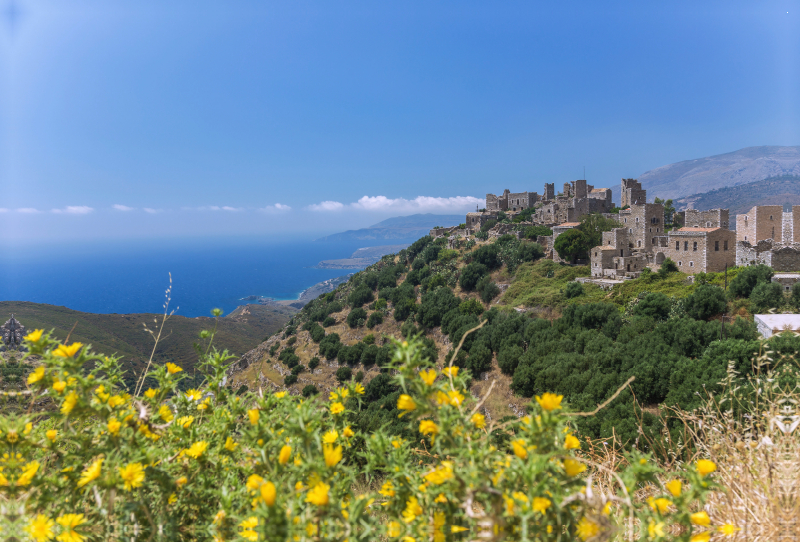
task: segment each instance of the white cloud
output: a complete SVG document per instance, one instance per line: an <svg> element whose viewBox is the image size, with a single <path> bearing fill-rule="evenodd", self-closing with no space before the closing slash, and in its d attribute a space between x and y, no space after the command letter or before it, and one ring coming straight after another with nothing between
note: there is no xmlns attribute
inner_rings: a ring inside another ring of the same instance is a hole
<svg viewBox="0 0 800 542"><path fill-rule="evenodd" d="M243 211L243 208L238 208L227 206L200 206L202 207L192 208L185 207L182 209L186 210L209 211L219 211L236 212Z"/></svg>
<svg viewBox="0 0 800 542"><path fill-rule="evenodd" d="M469 196L438 197L419 196L411 200L403 198L390 198L380 196L364 196L357 201L346 206L357 210L380 212L388 211L401 212L462 212L472 209L477 205L483 206L485 200ZM323 211L342 210L345 205L338 202L326 201L319 204L308 206L311 211Z"/></svg>
<svg viewBox="0 0 800 542"><path fill-rule="evenodd" d="M290 206L279 203L272 205L268 205L264 207L259 209L259 211L266 212L285 212L291 210Z"/></svg>
<svg viewBox="0 0 800 542"><path fill-rule="evenodd" d="M18 207L17 212L27 214L35 214L40 212L40 211L34 208L19 208Z"/></svg>
<svg viewBox="0 0 800 542"><path fill-rule="evenodd" d="M234 212L239 212L245 210L242 208L236 208L228 206L223 206L222 209L223 211Z"/></svg>
<svg viewBox="0 0 800 542"><path fill-rule="evenodd" d="M123 205L118 204L114 204L112 208L118 211L126 212L135 210L134 208Z"/></svg>
<svg viewBox="0 0 800 542"><path fill-rule="evenodd" d="M8 212L8 209L6 208L0 208L0 213L4 213Z"/></svg>
<svg viewBox="0 0 800 542"><path fill-rule="evenodd" d="M324 201L318 204L313 204L308 207L309 210L316 211L336 211L340 210L344 208L344 204L336 201Z"/></svg>
<svg viewBox="0 0 800 542"><path fill-rule="evenodd" d="M143 211L149 214L154 214L162 212L162 210L160 209L147 208L143 208Z"/></svg>
<svg viewBox="0 0 800 542"><path fill-rule="evenodd" d="M91 213L94 209L90 207L86 206L68 206L62 209L52 209L51 212L59 214L72 214L81 215Z"/></svg>

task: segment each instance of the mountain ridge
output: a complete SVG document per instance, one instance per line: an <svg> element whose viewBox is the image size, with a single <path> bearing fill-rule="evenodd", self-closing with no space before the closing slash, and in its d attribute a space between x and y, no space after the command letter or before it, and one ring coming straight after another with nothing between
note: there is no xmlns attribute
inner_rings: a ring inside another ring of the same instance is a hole
<svg viewBox="0 0 800 542"><path fill-rule="evenodd" d="M436 226L448 227L457 225L465 221L465 215L437 215L430 213L393 217L364 228L332 234L315 240L315 242L368 241L375 240L395 240L399 239L413 241L428 234L429 230Z"/></svg>

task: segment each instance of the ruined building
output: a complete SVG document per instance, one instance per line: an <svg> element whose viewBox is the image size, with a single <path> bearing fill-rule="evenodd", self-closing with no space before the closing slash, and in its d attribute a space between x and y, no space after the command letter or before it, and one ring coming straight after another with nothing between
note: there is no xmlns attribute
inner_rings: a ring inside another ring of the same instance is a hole
<svg viewBox="0 0 800 542"><path fill-rule="evenodd" d="M646 203L646 190L642 190L641 183L634 179L622 179L621 184L621 200L620 207L631 206L635 204L642 204Z"/></svg>
<svg viewBox="0 0 800 542"><path fill-rule="evenodd" d="M593 213L607 213L613 206L611 189L603 188L595 189L592 185L588 185L586 180L577 180L564 184L562 195L553 195L548 199L543 199L530 218L533 223L551 226L572 222L578 222L583 216ZM552 184L545 184L545 197L553 194L554 189Z"/></svg>
<svg viewBox="0 0 800 542"><path fill-rule="evenodd" d="M498 212L501 211L520 211L534 206L540 199L536 192L510 193L509 189L505 189L502 195L498 196L491 194L486 194L486 210Z"/></svg>
<svg viewBox="0 0 800 542"><path fill-rule="evenodd" d="M742 266L761 264L768 265L778 272L800 271L800 206L793 206L791 211L785 213L781 205L775 206L755 206L746 213L737 216L736 245L736 264Z"/></svg>
<svg viewBox="0 0 800 542"><path fill-rule="evenodd" d="M642 190L638 182L622 179L623 202L630 201L630 208L619 211L619 219L623 226L603 233L603 241L601 246L593 248L590 255L592 276L619 278L638 276L645 267L657 267L667 258L673 259L680 271L689 274L704 272L716 272L724 270L726 264L730 266L734 264L736 251L734 246L736 233L728 229L728 210L696 211L686 211L682 218L693 225L664 233L664 208L662 204L646 203L646 191Z"/></svg>

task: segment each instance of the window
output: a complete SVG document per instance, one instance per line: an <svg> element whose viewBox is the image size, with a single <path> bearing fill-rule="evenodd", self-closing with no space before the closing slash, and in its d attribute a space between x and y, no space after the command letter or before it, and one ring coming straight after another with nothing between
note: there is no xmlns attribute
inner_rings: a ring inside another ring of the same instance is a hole
<svg viewBox="0 0 800 542"><path fill-rule="evenodd" d="M620 249L620 256L624 256L624 249Z"/></svg>
<svg viewBox="0 0 800 542"><path fill-rule="evenodd" d="M652 232L652 228L651 229L650 227L649 232Z"/></svg>
<svg viewBox="0 0 800 542"><path fill-rule="evenodd" d="M624 223L627 223L627 218L624 218Z"/></svg>
<svg viewBox="0 0 800 542"><path fill-rule="evenodd" d="M715 251L719 251L719 241L715 241Z"/></svg>
<svg viewBox="0 0 800 542"><path fill-rule="evenodd" d="M693 251L697 251L697 242L693 242Z"/></svg>
<svg viewBox="0 0 800 542"><path fill-rule="evenodd" d="M680 249L680 242L678 241L676 241L676 247L675 249L676 251Z"/></svg>
<svg viewBox="0 0 800 542"><path fill-rule="evenodd" d="M637 243L637 246L640 247L641 247L641 241L640 239Z"/></svg>
<svg viewBox="0 0 800 542"><path fill-rule="evenodd" d="M770 220L773 220L773 216L771 214L770 216Z"/></svg>
<svg viewBox="0 0 800 542"><path fill-rule="evenodd" d="M745 242L747 240L747 236L745 236L744 238Z"/></svg>
<svg viewBox="0 0 800 542"><path fill-rule="evenodd" d="M693 267L693 262L689 262L689 266L692 267Z"/></svg>
<svg viewBox="0 0 800 542"><path fill-rule="evenodd" d="M629 229L629 233L632 233L632 229Z"/></svg>
<svg viewBox="0 0 800 542"><path fill-rule="evenodd" d="M637 216L636 218L636 223L640 222L639 221L639 219Z"/></svg>
<svg viewBox="0 0 800 542"><path fill-rule="evenodd" d="M723 250L727 251L728 249L728 242L726 239L724 242L724 248Z"/></svg>
<svg viewBox="0 0 800 542"><path fill-rule="evenodd" d="M651 243L655 245L655 238L654 236L651 240Z"/></svg>
<svg viewBox="0 0 800 542"><path fill-rule="evenodd" d="M596 251L595 253L595 257L597 257L598 253Z"/></svg>
<svg viewBox="0 0 800 542"><path fill-rule="evenodd" d="M684 251L688 251L688 241L685 241L684 244Z"/></svg>
<svg viewBox="0 0 800 542"><path fill-rule="evenodd" d="M659 231L659 228L656 228L656 233L660 232Z"/></svg>
<svg viewBox="0 0 800 542"><path fill-rule="evenodd" d="M682 261L679 261L678 264L678 266L682 266Z"/></svg>
<svg viewBox="0 0 800 542"><path fill-rule="evenodd" d="M706 222L706 227L711 227L711 223L710 222Z"/></svg>

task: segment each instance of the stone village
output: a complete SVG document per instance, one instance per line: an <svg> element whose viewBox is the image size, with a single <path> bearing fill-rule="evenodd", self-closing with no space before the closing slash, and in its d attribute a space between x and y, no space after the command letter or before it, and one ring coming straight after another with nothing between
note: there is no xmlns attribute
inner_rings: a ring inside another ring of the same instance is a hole
<svg viewBox="0 0 800 542"><path fill-rule="evenodd" d="M779 206L757 206L736 217L736 229L732 231L728 209L695 210L691 208L674 213L672 229L665 226L664 204L646 202L646 192L635 179L622 179L620 208L614 209L611 188L595 188L584 179L565 183L561 193L556 194L554 184L545 184L544 193L526 192L513 193L506 189L501 195L487 194L485 209L467 213L464 226L431 230L432 237L447 236L453 241L478 232L490 220L499 222L486 232L491 236L499 236L508 233L521 236L520 227L535 225L547 226L553 235L537 237L536 241L543 246L547 258L562 261L553 247L557 237L568 230L578 227L582 218L589 214L598 213L619 223L620 227L602 233L602 244L591 249L588 262L592 277L583 280L609 286L626 279L637 278L645 267L656 271L667 258L671 259L681 272L691 275L703 272L722 272L726 267L765 264L777 271L773 281L780 282L787 291L794 282L800 281L800 206L794 206L790 212ZM526 209L532 209L529 221L514 224L498 220L504 216L510 219Z"/></svg>

